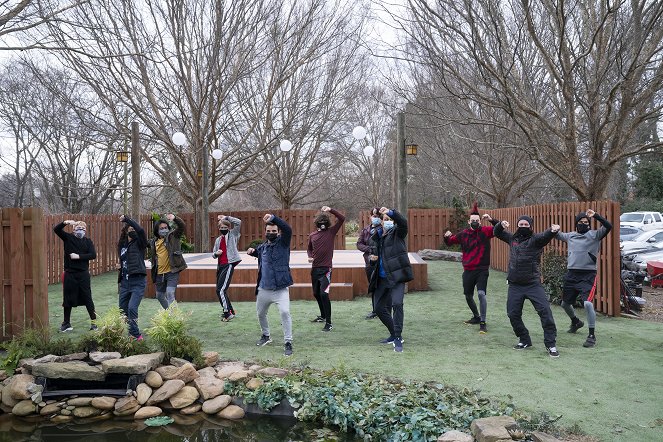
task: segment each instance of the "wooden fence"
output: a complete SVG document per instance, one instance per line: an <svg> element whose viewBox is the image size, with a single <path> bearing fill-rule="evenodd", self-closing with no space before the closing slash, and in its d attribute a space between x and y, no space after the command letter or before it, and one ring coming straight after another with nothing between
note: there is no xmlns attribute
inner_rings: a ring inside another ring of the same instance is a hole
<svg viewBox="0 0 663 442"><path fill-rule="evenodd" d="M599 259L597 287L595 302L597 310L611 316L620 316L620 267L619 226L620 204L612 201L596 201L594 202L576 202L549 204L490 210L480 210L480 214L488 213L494 218L508 221L511 225L509 230L514 231L518 217L525 214L534 218L534 231L544 231L553 223L561 225L561 231L566 232L575 230L575 214L590 208L613 223L613 231L603 240ZM408 239L408 249L415 252L424 249L438 249L442 245L444 232L451 223L453 209L408 209L409 228ZM494 239L491 245L491 267L497 270L506 271L508 265L509 251L507 243ZM567 249L566 243L554 239L545 249L566 255ZM363 211L361 215L360 225L365 226L369 221L369 212ZM596 224L591 228L598 228Z"/></svg>
<svg viewBox="0 0 663 442"><path fill-rule="evenodd" d="M97 259L90 262L90 274L97 275L115 270L118 264L117 243L123 223L119 222L119 215L100 215L59 214L44 216L47 263L46 272L48 284L58 283L64 266L64 254L62 242L52 229L56 225L66 219L70 219L87 222L87 234L94 243L97 254ZM314 230L313 220L318 211L314 210L281 210L272 212L287 221L293 229L293 235L291 247L294 250L306 250L308 243L308 234ZM246 250L251 241L264 238L265 223L262 219L266 211L232 211L221 214L233 216L242 220L241 236L238 246L240 250ZM183 219L186 225L185 234L190 243L195 233L194 213L189 213L177 214ZM213 247L214 241L218 234L217 217L220 213L210 213L209 220L210 229L209 250ZM149 237L153 236L153 223L150 215L140 215L140 222ZM335 239L335 249L345 249L345 231L341 228ZM66 231L70 231L71 227L65 227Z"/></svg>
<svg viewBox="0 0 663 442"><path fill-rule="evenodd" d="M2 208L1 213L2 227L0 231L0 267L3 273L2 301L0 305L0 318L2 330L1 340L7 340L25 328L40 326L48 327L48 294L46 272L47 257L44 251L44 240L45 236L42 210L38 208Z"/></svg>

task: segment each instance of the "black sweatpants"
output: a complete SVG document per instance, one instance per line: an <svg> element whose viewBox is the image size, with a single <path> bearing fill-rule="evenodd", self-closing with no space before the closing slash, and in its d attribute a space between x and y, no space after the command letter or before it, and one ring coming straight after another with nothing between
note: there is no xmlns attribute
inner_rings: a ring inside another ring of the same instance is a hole
<svg viewBox="0 0 663 442"><path fill-rule="evenodd" d="M465 270L462 275L463 289L467 304L472 312L474 317L480 317L481 321L486 321L486 302L485 297L487 286L487 282L489 275L489 269L478 269L476 270ZM479 294L481 312L478 311L477 306L474 300L474 294L475 286Z"/></svg>
<svg viewBox="0 0 663 442"><path fill-rule="evenodd" d="M85 306L89 315L92 320L96 319L95 307L92 299L91 288L91 280L89 271L75 272L68 272L64 271L62 275L63 295L64 323L70 324L71 308L83 305Z"/></svg>
<svg viewBox="0 0 663 442"><path fill-rule="evenodd" d="M227 291L231 282L235 267L239 262L239 261L235 263L223 264L217 264L217 271L216 275L217 279L216 286L216 293L223 310L224 314L235 314L235 312L230 301Z"/></svg>
<svg viewBox="0 0 663 442"><path fill-rule="evenodd" d="M376 302L376 306L375 311L381 321L387 328L391 336L401 338L402 334L404 319L404 295L405 283L399 283L392 287L387 287L387 283L386 279L378 277L377 285L374 294Z"/></svg>
<svg viewBox="0 0 663 442"><path fill-rule="evenodd" d="M508 283L507 314L509 318L514 332L519 338L521 342L531 344L531 338L528 330L522 320L522 315L525 298L530 301L539 315L544 334L544 342L547 348L556 346L556 327L548 299L542 286L539 282L531 284L520 284Z"/></svg>
<svg viewBox="0 0 663 442"><path fill-rule="evenodd" d="M329 296L329 292L331 283L331 279L332 269L329 267L316 267L311 269L312 290L319 307L321 317L325 318L327 324L331 324L331 304Z"/></svg>

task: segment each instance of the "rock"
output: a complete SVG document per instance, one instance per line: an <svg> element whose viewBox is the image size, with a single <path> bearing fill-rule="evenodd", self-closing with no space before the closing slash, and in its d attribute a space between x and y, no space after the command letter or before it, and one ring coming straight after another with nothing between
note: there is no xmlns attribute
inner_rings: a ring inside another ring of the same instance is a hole
<svg viewBox="0 0 663 442"><path fill-rule="evenodd" d="M560 440L548 434L542 432L536 431L532 433L531 432L531 437L534 442L560 442Z"/></svg>
<svg viewBox="0 0 663 442"><path fill-rule="evenodd" d="M144 374L158 366L162 361L165 353L161 352L148 354L131 356L120 359L107 360L102 362L102 368L105 373L140 374Z"/></svg>
<svg viewBox="0 0 663 442"><path fill-rule="evenodd" d="M40 409L48 405L46 402L42 401L43 402L39 402L37 405L41 408Z"/></svg>
<svg viewBox="0 0 663 442"><path fill-rule="evenodd" d="M17 365L17 369L15 370L15 374L20 374L24 372L18 368L25 368L29 370L31 370L32 367L35 359L33 358L22 358L24 359L20 359Z"/></svg>
<svg viewBox="0 0 663 442"><path fill-rule="evenodd" d="M207 367L211 367L217 364L218 360L219 360L219 356L218 352L212 351L207 351L202 354L205 361L206 368Z"/></svg>
<svg viewBox="0 0 663 442"><path fill-rule="evenodd" d="M28 386L35 383L35 377L27 374L18 374L11 377L9 382L3 390L2 394L3 398L6 395L17 401L19 401L30 398L31 394L28 390ZM12 408L17 402L11 404ZM8 402L7 405L11 405Z"/></svg>
<svg viewBox="0 0 663 442"><path fill-rule="evenodd" d="M462 262L462 252L458 252L443 250L424 249L417 252L420 257L425 260L441 260L457 262Z"/></svg>
<svg viewBox="0 0 663 442"><path fill-rule="evenodd" d="M194 387L188 386L184 386L183 388L169 399L171 404L174 408L179 409L184 408L194 403L200 396L198 390Z"/></svg>
<svg viewBox="0 0 663 442"><path fill-rule="evenodd" d="M132 396L124 396L126 397L119 398L116 402L114 406L114 411L120 413L130 410L134 408L139 407L137 400Z"/></svg>
<svg viewBox="0 0 663 442"><path fill-rule="evenodd" d="M171 357L169 361L170 365L174 366L178 368L190 362L185 359L173 357Z"/></svg>
<svg viewBox="0 0 663 442"><path fill-rule="evenodd" d="M162 412L161 408L153 406L147 406L139 409L134 415L134 419L147 419L153 417L159 416Z"/></svg>
<svg viewBox="0 0 663 442"><path fill-rule="evenodd" d="M262 386L264 383L263 379L258 378L252 378L247 382L246 387L251 390L255 390Z"/></svg>
<svg viewBox="0 0 663 442"><path fill-rule="evenodd" d="M66 409L71 411L75 409L76 407L72 405L68 405L67 407L66 405Z"/></svg>
<svg viewBox="0 0 663 442"><path fill-rule="evenodd" d="M437 442L474 442L474 438L473 436L457 430L453 430L444 433L444 434L438 437Z"/></svg>
<svg viewBox="0 0 663 442"><path fill-rule="evenodd" d="M152 405L156 403L164 401L168 399L174 395L178 392L185 386L185 382L179 379L167 380L159 389L157 389L151 396L146 403L148 405Z"/></svg>
<svg viewBox="0 0 663 442"><path fill-rule="evenodd" d="M100 352L96 351L98 352L93 352L89 353L89 359L96 363L101 363L107 360L120 359L122 355L118 352Z"/></svg>
<svg viewBox="0 0 663 442"><path fill-rule="evenodd" d="M118 410L113 411L113 415L120 417L125 416L135 415L135 414L141 407L138 405L134 406L136 407L131 408L121 411L116 411Z"/></svg>
<svg viewBox="0 0 663 442"><path fill-rule="evenodd" d="M193 365L187 362L180 367L169 366L165 366L157 368L156 371L161 375L164 380L168 380L177 379L182 380L186 384L199 377L198 373Z"/></svg>
<svg viewBox="0 0 663 442"><path fill-rule="evenodd" d="M287 376L288 374L288 370L285 370L281 368L270 367L260 368L256 373L263 376L267 376L279 378L283 378Z"/></svg>
<svg viewBox="0 0 663 442"><path fill-rule="evenodd" d="M262 368L264 368L260 365L258 364L254 364L250 366L249 365L248 370L251 372L255 373Z"/></svg>
<svg viewBox="0 0 663 442"><path fill-rule="evenodd" d="M22 400L15 405L12 409L12 414L18 416L26 416L37 413L37 406L30 400Z"/></svg>
<svg viewBox="0 0 663 442"><path fill-rule="evenodd" d="M512 439L506 428L516 425L515 420L509 416L494 416L492 417L476 419L471 423L470 429L475 438L480 442L494 442L511 441Z"/></svg>
<svg viewBox="0 0 663 442"><path fill-rule="evenodd" d="M50 354L45 356L35 359L32 361L32 365L36 364L52 362L57 362L59 358L59 357L55 355Z"/></svg>
<svg viewBox="0 0 663 442"><path fill-rule="evenodd" d="M68 406L78 407L83 406L88 406L90 405L93 398L89 397L80 397L76 398L70 399L66 402Z"/></svg>
<svg viewBox="0 0 663 442"><path fill-rule="evenodd" d="M49 404L45 406L40 410L39 414L45 416L45 415L49 415L59 413L61 408L59 404L53 403L54 404Z"/></svg>
<svg viewBox="0 0 663 442"><path fill-rule="evenodd" d="M246 382L249 378L249 372L246 370L242 370L232 373L228 378L228 380L232 382Z"/></svg>
<svg viewBox="0 0 663 442"><path fill-rule="evenodd" d="M92 399L90 405L101 410L114 410L117 399L113 397L101 396L103 397L96 397Z"/></svg>
<svg viewBox="0 0 663 442"><path fill-rule="evenodd" d="M215 377L201 377L194 380L193 383L203 401L210 399L223 394L225 382L222 380Z"/></svg>
<svg viewBox="0 0 663 442"><path fill-rule="evenodd" d="M73 420L74 419L70 416L63 415L59 415L52 418L51 418L50 422L54 423L55 424L60 424L69 422Z"/></svg>
<svg viewBox="0 0 663 442"><path fill-rule="evenodd" d="M64 416L70 416L72 413L72 411L67 409L64 409L60 411L60 414Z"/></svg>
<svg viewBox="0 0 663 442"><path fill-rule="evenodd" d="M63 362L63 363L75 361L82 361L88 357L87 353L83 352L78 353L70 354L62 356L59 357L57 362Z"/></svg>
<svg viewBox="0 0 663 442"><path fill-rule="evenodd" d="M163 384L163 379L159 373L155 371L148 371L145 378L145 383L152 388L158 388L162 386Z"/></svg>
<svg viewBox="0 0 663 442"><path fill-rule="evenodd" d="M202 407L202 411L207 414L215 414L229 405L232 399L230 395L221 395L214 398L203 402Z"/></svg>
<svg viewBox="0 0 663 442"><path fill-rule="evenodd" d="M102 410L89 406L81 406L83 407L78 407L73 410L73 415L78 418L88 418L101 415Z"/></svg>
<svg viewBox="0 0 663 442"><path fill-rule="evenodd" d="M218 417L225 419L235 420L243 418L245 414L244 410L240 407L235 405L229 405L223 409L219 412L217 414Z"/></svg>
<svg viewBox="0 0 663 442"><path fill-rule="evenodd" d="M235 372L245 370L244 364L239 363L232 363L234 364L225 365L217 369L217 378L222 379L226 379Z"/></svg>
<svg viewBox="0 0 663 442"><path fill-rule="evenodd" d="M96 366L91 366L83 361L72 361L70 362L54 362L34 365L32 371L33 375L54 379L74 379L92 381L105 381L105 374L102 369Z"/></svg>
<svg viewBox="0 0 663 442"><path fill-rule="evenodd" d="M166 365L155 368L157 369L154 370L161 376L164 381L174 379L174 376L177 371L179 367L175 367L174 365Z"/></svg>
<svg viewBox="0 0 663 442"><path fill-rule="evenodd" d="M0 370L0 382L3 381L8 378L8 376L6 372L6 370Z"/></svg>
<svg viewBox="0 0 663 442"><path fill-rule="evenodd" d="M212 367L208 367L201 369L197 370L199 377L216 377L216 370Z"/></svg>
<svg viewBox="0 0 663 442"><path fill-rule="evenodd" d="M152 394L153 392L152 388L145 383L140 383L136 388L136 398L139 405L144 405Z"/></svg>
<svg viewBox="0 0 663 442"><path fill-rule="evenodd" d="M194 414L200 411L202 407L202 405L198 403L195 403L187 407L180 409L180 413L185 415L189 415Z"/></svg>

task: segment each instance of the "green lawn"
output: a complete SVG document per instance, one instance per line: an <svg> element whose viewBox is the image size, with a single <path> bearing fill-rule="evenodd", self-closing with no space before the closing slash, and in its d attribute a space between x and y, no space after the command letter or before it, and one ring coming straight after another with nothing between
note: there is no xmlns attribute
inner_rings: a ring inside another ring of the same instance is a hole
<svg viewBox="0 0 663 442"><path fill-rule="evenodd" d="M270 346L258 348L254 344L260 333L253 303L235 303L238 317L230 323L220 323L218 303L184 303L180 306L192 313L191 332L203 340L205 349L218 351L222 358L280 364L308 365L322 369L340 365L366 372L419 380L431 380L481 390L484 395L506 399L510 396L517 407L537 413L543 411L555 416L563 415L558 424L564 427L578 426L582 431L606 441L663 441L663 407L659 404L663 393L663 324L599 316L597 323L597 348L583 349L586 327L576 335L565 333L570 322L561 307L552 307L559 328L558 343L560 359L552 359L546 355L540 324L531 303L526 304L524 315L534 343L532 350L516 351L510 348L517 342L505 313L506 286L503 273L493 272L489 281L488 335L478 335L478 327L466 326L461 322L470 316L461 291L461 267L458 263L432 262L428 266L431 291L408 294L405 302L404 354L395 354L390 346L376 344L377 340L388 335L379 320L363 320L370 307L370 302L366 297L350 302L333 302L334 331L322 334L320 325L308 321L318 313L316 302L298 301L292 304L295 355L286 361L282 354L282 335L277 309L273 307L269 316L274 342ZM116 273L93 278L93 295L98 311L103 312L117 302ZM62 319L60 286L49 286L50 318L51 329L58 327ZM160 308L156 300L146 298L140 307L140 326L147 327L151 316ZM85 308L74 309L72 320L75 336L89 328Z"/></svg>

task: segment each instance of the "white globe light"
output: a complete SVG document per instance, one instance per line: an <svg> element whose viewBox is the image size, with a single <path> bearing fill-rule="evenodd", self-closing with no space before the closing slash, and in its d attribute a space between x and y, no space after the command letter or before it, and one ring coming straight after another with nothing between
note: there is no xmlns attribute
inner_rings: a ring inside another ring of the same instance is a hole
<svg viewBox="0 0 663 442"><path fill-rule="evenodd" d="M223 154L222 150L218 149L214 149L211 154L212 156L215 160L219 160L222 158Z"/></svg>
<svg viewBox="0 0 663 442"><path fill-rule="evenodd" d="M180 146L184 145L186 143L186 139L185 135L181 132L175 132L172 137L172 140L175 145Z"/></svg>
<svg viewBox="0 0 663 442"><path fill-rule="evenodd" d="M371 146L366 146L363 150L364 155L368 157L372 157L375 152L375 149Z"/></svg>
<svg viewBox="0 0 663 442"><path fill-rule="evenodd" d="M361 126L357 126L353 129L352 133L353 137L358 140L361 140L365 138L367 133L365 128Z"/></svg>
<svg viewBox="0 0 663 442"><path fill-rule="evenodd" d="M292 148L293 147L292 143L288 140L282 140L280 143L280 150L284 152L289 152Z"/></svg>

